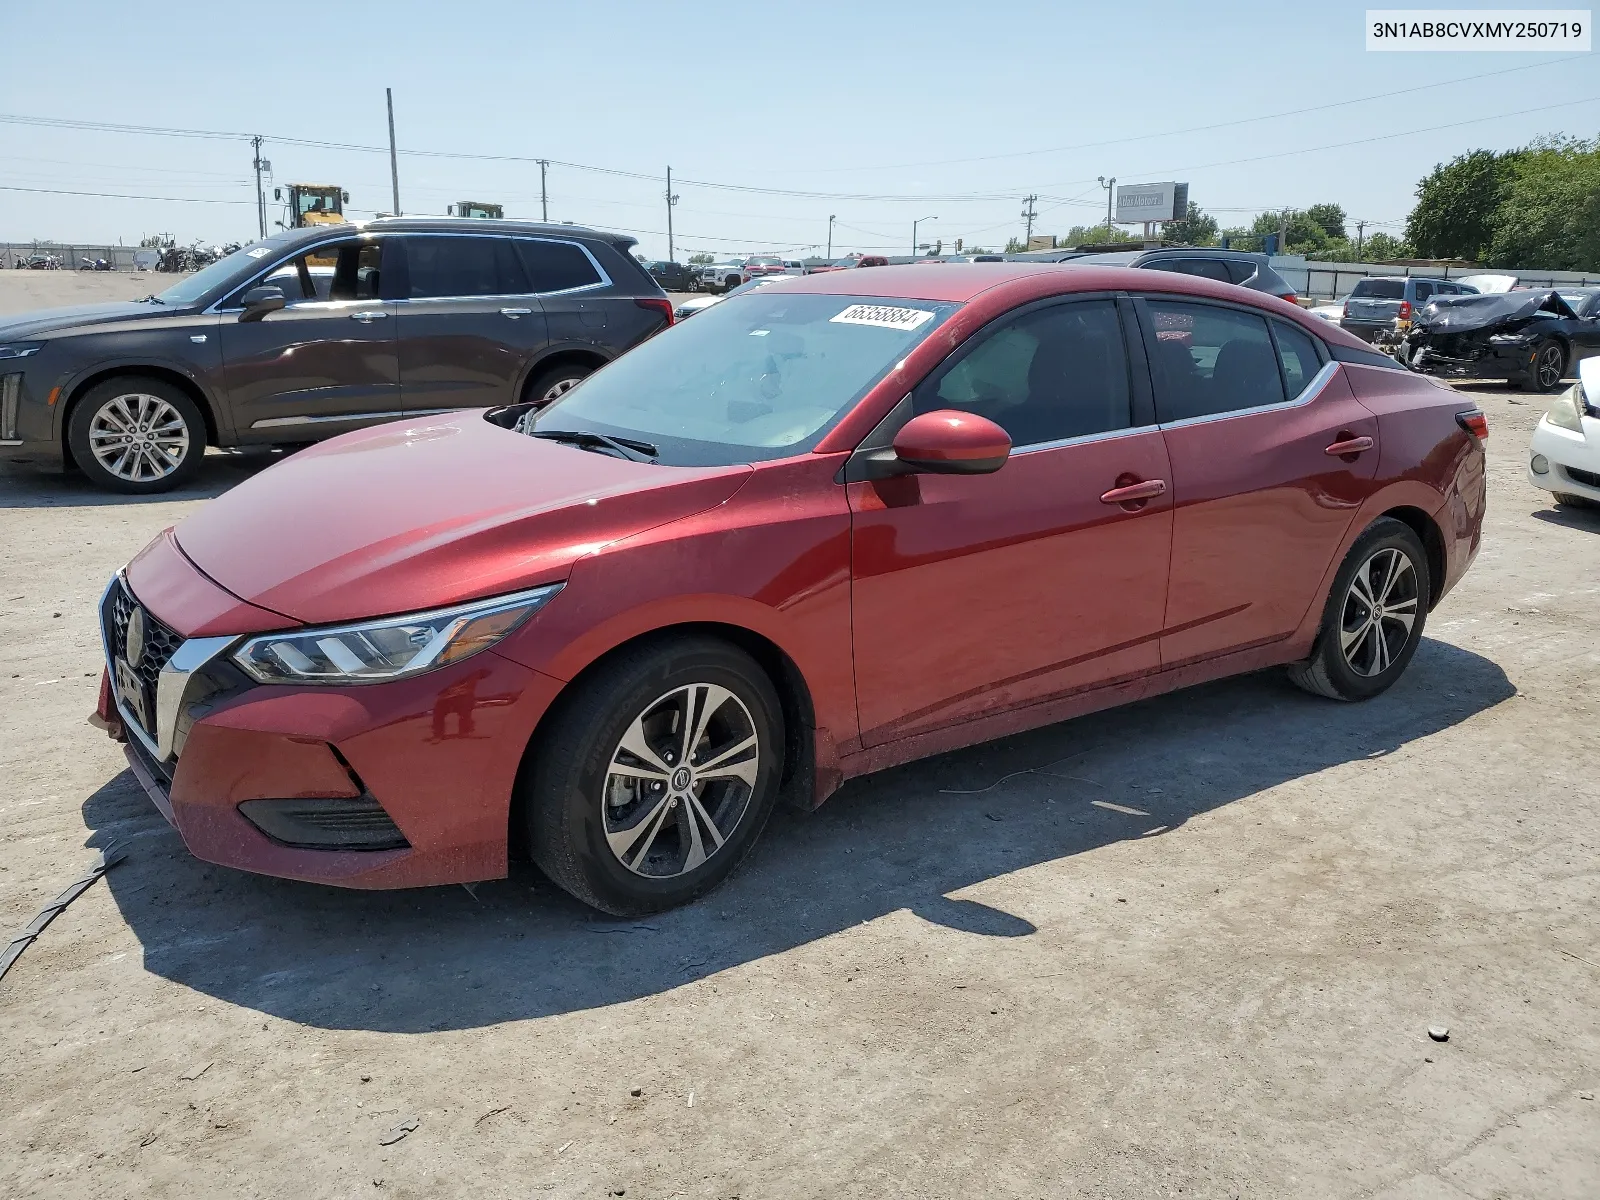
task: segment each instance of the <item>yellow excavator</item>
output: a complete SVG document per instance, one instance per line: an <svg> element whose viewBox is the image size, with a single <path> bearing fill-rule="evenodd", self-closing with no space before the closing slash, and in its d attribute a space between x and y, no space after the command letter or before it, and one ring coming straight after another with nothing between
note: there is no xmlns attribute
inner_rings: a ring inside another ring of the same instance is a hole
<svg viewBox="0 0 1600 1200"><path fill-rule="evenodd" d="M286 201L291 228L342 223L346 220L343 210L349 199L348 193L335 185L298 183L274 189L275 200Z"/></svg>
<svg viewBox="0 0 1600 1200"><path fill-rule="evenodd" d="M470 218L500 220L504 215L504 207L500 204L472 201L463 201L447 207L447 215Z"/></svg>

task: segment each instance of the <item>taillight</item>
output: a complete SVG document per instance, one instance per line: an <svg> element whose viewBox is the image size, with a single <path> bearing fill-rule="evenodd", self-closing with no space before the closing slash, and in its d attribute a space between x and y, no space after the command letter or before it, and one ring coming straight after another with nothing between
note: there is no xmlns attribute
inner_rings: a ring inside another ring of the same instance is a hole
<svg viewBox="0 0 1600 1200"><path fill-rule="evenodd" d="M1341 313L1341 319L1348 319L1349 315L1349 310L1348 301L1346 301L1343 306Z"/></svg>
<svg viewBox="0 0 1600 1200"><path fill-rule="evenodd" d="M674 309L671 301L664 297L644 297L634 299L637 306L658 312L665 318L666 326L674 324Z"/></svg>
<svg viewBox="0 0 1600 1200"><path fill-rule="evenodd" d="M1481 443L1486 442L1488 434L1486 415L1481 410L1473 409L1458 413L1455 418L1459 426L1464 430L1470 433Z"/></svg>
<svg viewBox="0 0 1600 1200"><path fill-rule="evenodd" d="M1399 307L1398 314L1398 319L1402 321L1406 321L1410 319L1412 314L1412 304L1408 301L1402 300Z"/></svg>
<svg viewBox="0 0 1600 1200"><path fill-rule="evenodd" d="M1291 292L1283 295L1282 299L1291 304L1297 304L1297 295Z"/></svg>

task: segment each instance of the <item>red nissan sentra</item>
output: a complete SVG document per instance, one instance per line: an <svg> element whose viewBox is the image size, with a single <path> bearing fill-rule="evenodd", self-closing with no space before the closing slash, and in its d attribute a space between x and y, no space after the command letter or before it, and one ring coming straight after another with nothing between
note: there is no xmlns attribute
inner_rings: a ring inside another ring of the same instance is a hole
<svg viewBox="0 0 1600 1200"><path fill-rule="evenodd" d="M111 582L100 609L108 666L99 717L126 745L135 774L196 856L211 862L296 879L375 889L501 877L516 845L573 895L613 914L680 904L720 881L747 854L779 795L815 806L852 776L1225 675L1282 664L1303 687L1338 700L1378 695L1408 667L1430 610L1465 572L1479 546L1485 492L1483 415L1445 386L1402 369L1349 335L1264 294L1173 273L1029 264L922 265L792 279L718 305L633 350L550 405L433 415L341 436L264 471L158 537Z"/></svg>

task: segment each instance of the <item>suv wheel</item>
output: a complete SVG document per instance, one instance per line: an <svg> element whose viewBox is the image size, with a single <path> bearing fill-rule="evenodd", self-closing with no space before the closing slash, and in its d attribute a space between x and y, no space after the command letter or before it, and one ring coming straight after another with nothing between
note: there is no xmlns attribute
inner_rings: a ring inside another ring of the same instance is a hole
<svg viewBox="0 0 1600 1200"><path fill-rule="evenodd" d="M753 845L770 814L782 774L785 741L781 704L766 673L746 654L721 640L699 636L671 638L624 652L583 682L540 734L518 792L533 859L553 881L580 900L616 916L664 910L693 899L728 876Z"/></svg>
<svg viewBox="0 0 1600 1200"><path fill-rule="evenodd" d="M148 377L124 376L106 380L90 389L75 406L68 424L68 445L74 462L95 485L131 495L167 491L189 480L199 468L206 445L205 425L197 406L188 395L165 381Z"/></svg>
<svg viewBox="0 0 1600 1200"><path fill-rule="evenodd" d="M536 375L525 388L524 399L541 408L560 398L593 372L593 368L580 364L567 364L550 368Z"/></svg>
<svg viewBox="0 0 1600 1200"><path fill-rule="evenodd" d="M1426 551L1414 530L1394 518L1380 518L1358 538L1335 577L1311 658L1288 668L1291 680L1306 690L1334 699L1350 701L1370 699L1391 687L1404 672L1419 644L1425 623L1430 584Z"/></svg>

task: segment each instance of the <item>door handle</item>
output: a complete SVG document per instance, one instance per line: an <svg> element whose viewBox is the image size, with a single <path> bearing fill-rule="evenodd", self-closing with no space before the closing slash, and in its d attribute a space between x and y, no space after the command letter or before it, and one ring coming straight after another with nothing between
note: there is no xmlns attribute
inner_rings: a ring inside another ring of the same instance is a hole
<svg viewBox="0 0 1600 1200"><path fill-rule="evenodd" d="M1325 452L1328 456L1339 457L1350 455L1356 455L1373 448L1375 444L1374 440L1371 436L1345 437L1325 447Z"/></svg>
<svg viewBox="0 0 1600 1200"><path fill-rule="evenodd" d="M1141 503L1165 494L1167 486L1164 480L1154 479L1117 487L1103 493L1100 498L1104 504L1118 504Z"/></svg>
<svg viewBox="0 0 1600 1200"><path fill-rule="evenodd" d="M501 315L514 319L531 314L532 309L523 307L509 307L499 309Z"/></svg>
<svg viewBox="0 0 1600 1200"><path fill-rule="evenodd" d="M365 310L356 312L351 314L351 319L365 323L369 323L374 320L383 319L387 318L388 313L384 311Z"/></svg>

